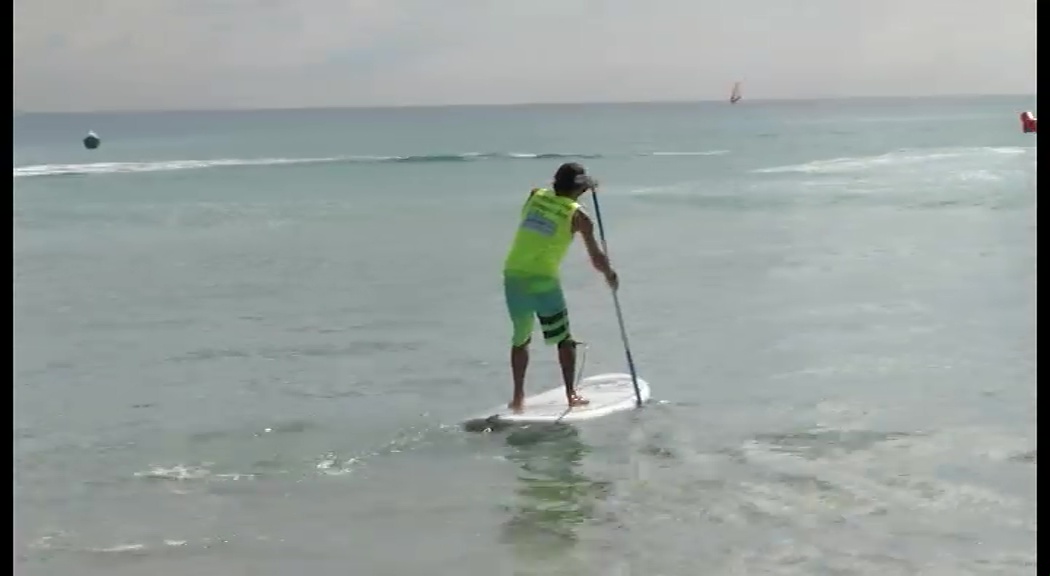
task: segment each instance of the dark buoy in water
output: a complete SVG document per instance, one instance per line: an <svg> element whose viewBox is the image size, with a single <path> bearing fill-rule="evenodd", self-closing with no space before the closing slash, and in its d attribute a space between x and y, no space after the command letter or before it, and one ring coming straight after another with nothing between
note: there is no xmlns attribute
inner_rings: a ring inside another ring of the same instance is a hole
<svg viewBox="0 0 1050 576"><path fill-rule="evenodd" d="M95 149L99 146L101 141L97 135L92 131L83 139L83 144L85 148L91 150Z"/></svg>

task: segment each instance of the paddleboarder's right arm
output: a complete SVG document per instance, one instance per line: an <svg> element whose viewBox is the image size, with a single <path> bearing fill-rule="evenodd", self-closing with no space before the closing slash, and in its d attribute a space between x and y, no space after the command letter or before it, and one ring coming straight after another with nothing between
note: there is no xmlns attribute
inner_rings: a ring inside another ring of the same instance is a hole
<svg viewBox="0 0 1050 576"><path fill-rule="evenodd" d="M618 280L615 272L612 268L607 257L602 251L595 238L593 223L587 214L581 210L577 210L573 216L573 229L582 236L591 262L595 269L602 273L611 287L615 290L618 286Z"/></svg>

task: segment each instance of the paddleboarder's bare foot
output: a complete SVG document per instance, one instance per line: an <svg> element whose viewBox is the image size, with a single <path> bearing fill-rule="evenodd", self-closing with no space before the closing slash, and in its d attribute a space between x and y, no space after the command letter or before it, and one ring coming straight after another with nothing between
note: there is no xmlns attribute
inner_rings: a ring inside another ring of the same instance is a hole
<svg viewBox="0 0 1050 576"><path fill-rule="evenodd" d="M514 413L519 414L523 411L523 398L517 398L508 403L508 408L512 410Z"/></svg>
<svg viewBox="0 0 1050 576"><path fill-rule="evenodd" d="M589 405L590 401L577 394L572 394L568 396L568 403L570 407L577 407Z"/></svg>

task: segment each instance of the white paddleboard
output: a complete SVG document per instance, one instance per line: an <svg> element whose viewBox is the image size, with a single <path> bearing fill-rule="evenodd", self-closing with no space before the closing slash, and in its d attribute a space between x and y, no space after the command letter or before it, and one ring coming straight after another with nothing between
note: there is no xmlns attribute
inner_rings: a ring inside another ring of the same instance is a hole
<svg viewBox="0 0 1050 576"><path fill-rule="evenodd" d="M468 419L467 423L481 421L505 423L546 423L582 421L602 417L613 413L632 409L637 406L637 399L630 374L618 373L607 373L586 377L576 385L576 392L591 402L586 405L569 409L563 385L525 398L523 411L517 414L504 405L484 414ZM649 384L641 378L636 379L643 404L648 401L651 393Z"/></svg>

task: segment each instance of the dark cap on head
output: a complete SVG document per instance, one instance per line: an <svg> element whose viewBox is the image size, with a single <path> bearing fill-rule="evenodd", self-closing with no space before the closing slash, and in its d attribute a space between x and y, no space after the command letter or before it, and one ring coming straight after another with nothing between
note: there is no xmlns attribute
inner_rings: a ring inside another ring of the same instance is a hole
<svg viewBox="0 0 1050 576"><path fill-rule="evenodd" d="M554 188L556 192L568 192L576 190L582 187L586 188L593 187L594 181L586 172L584 168L581 164L574 162L569 162L561 165L556 172L554 178Z"/></svg>

